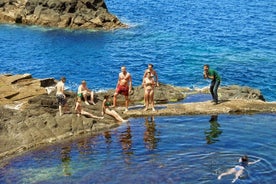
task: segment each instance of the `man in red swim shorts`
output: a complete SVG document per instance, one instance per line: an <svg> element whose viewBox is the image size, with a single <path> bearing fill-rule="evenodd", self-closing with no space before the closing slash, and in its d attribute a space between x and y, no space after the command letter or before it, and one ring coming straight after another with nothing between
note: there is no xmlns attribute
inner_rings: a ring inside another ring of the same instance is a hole
<svg viewBox="0 0 276 184"><path fill-rule="evenodd" d="M115 93L114 94L113 103L113 107L116 107L117 98L118 94L121 94L125 96L125 108L126 106L125 112L128 111L129 99L128 100L129 93L132 88L132 81L131 74L128 72L127 71L125 66L122 66L121 68L121 72L119 74L118 80Z"/></svg>

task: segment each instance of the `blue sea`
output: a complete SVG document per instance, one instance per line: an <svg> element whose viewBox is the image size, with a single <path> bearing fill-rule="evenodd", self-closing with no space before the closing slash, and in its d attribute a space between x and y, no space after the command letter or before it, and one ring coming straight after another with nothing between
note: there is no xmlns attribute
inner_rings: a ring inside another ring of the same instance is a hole
<svg viewBox="0 0 276 184"><path fill-rule="evenodd" d="M276 30L276 2L261 0L221 0L217 1L205 0L183 0L165 1L133 0L123 1L105 0L109 11L130 27L129 28L110 31L78 31L17 25L0 24L0 74L17 74L30 73L35 78L52 78L59 79L62 75L67 78L66 85L68 89L76 91L81 80L86 80L90 89L101 91L115 88L120 68L124 64L132 75L134 86L141 85L143 72L151 62L158 74L160 82L194 89L206 87L210 82L202 78L203 65L208 64L220 74L222 79L221 85L240 85L260 89L267 101L276 101ZM246 153L251 161L261 159L261 162L248 167L245 173L236 183L256 184L263 183L272 184L276 179L276 159L275 114L235 115L219 114L219 115L131 118L128 123L100 135L92 136L31 151L7 162L0 170L0 183L141 183L175 183L192 184L231 183L233 175L217 180L218 175L237 164L237 158Z"/></svg>
<svg viewBox="0 0 276 184"><path fill-rule="evenodd" d="M0 50L1 54L0 61L0 73L6 73L17 74L30 73L36 78L44 78L53 77L58 79L62 76L67 77L67 87L72 90L76 89L81 80L87 80L89 87L95 91L111 89L115 88L120 67L124 64L133 77L133 82L136 86L141 84L143 72L151 62L159 75L160 82L194 89L209 86L209 81L202 79L202 66L207 63L214 69L218 71L222 78L221 86L230 85L240 85L260 89L267 101L276 101L276 95L276 47L276 2L260 0L222 0L218 1L204 0L174 0L173 2L157 0L153 1L143 0L137 1L133 0L123 1L105 0L110 13L115 14L122 22L128 24L131 28L111 31L74 31L55 29L50 29L33 26L7 25L0 25Z"/></svg>

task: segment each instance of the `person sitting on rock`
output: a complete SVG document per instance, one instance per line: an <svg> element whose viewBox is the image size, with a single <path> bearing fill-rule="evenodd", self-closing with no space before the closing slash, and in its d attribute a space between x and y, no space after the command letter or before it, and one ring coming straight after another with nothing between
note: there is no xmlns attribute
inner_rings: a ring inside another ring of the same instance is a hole
<svg viewBox="0 0 276 184"><path fill-rule="evenodd" d="M253 164L254 164L260 161L260 159L253 162L249 162L249 160L247 156L245 155L243 156L239 159L239 163L241 164L235 166L235 167L230 169L226 172L223 173L218 176L218 180L219 180L223 177L222 176L233 174L235 174L235 178L232 180L232 184L233 183L242 175L244 171L246 166Z"/></svg>
<svg viewBox="0 0 276 184"><path fill-rule="evenodd" d="M102 115L107 114L115 118L117 121L122 122L127 121L125 120L114 110L110 108L111 104L111 102L109 100L109 95L105 95L104 98L103 102L102 103Z"/></svg>
<svg viewBox="0 0 276 184"><path fill-rule="evenodd" d="M86 82L84 79L81 83L81 85L79 85L77 95L82 98L84 98L85 102L86 105L90 105L90 103L94 105L95 105L94 99L94 95L93 91L89 90L86 84ZM88 103L88 98L90 95L90 100Z"/></svg>
<svg viewBox="0 0 276 184"><path fill-rule="evenodd" d="M91 113L84 111L82 108L81 101L82 103L81 99L82 98L78 96L77 99L75 107L75 111L76 111L78 117L81 115L87 116L87 117L99 119L103 119L105 117L100 117L96 116Z"/></svg>

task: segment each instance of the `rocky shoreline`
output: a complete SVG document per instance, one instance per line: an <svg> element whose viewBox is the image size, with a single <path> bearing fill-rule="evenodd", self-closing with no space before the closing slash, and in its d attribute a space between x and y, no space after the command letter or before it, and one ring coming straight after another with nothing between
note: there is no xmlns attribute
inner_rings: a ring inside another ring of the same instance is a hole
<svg viewBox="0 0 276 184"><path fill-rule="evenodd" d="M95 30L112 30L120 28L124 28L129 27L122 23L116 16L109 13L108 9L104 0L0 0L0 23L18 24L25 25L35 25L54 28L78 29Z"/></svg>
<svg viewBox="0 0 276 184"><path fill-rule="evenodd" d="M66 94L69 106L73 114L66 114L59 116L55 93L53 87L56 83L56 80L52 78L42 79L35 79L29 74L21 75L0 75L0 137L1 141L0 150L0 159L4 159L14 155L42 145L48 145L60 141L76 138L80 136L97 134L121 125L111 117L106 115L103 120L98 120L91 118L81 117L77 117L73 110L76 96L75 92L67 91ZM276 102L266 102L263 96L259 90L240 86L224 86L219 89L219 94L221 103L217 105L213 105L210 101L197 102L191 103L181 103L181 100L192 94L208 94L208 88L194 91L187 88L182 88L164 84L160 84L159 88L155 88L156 112L150 110L146 111L142 111L143 89L140 85L134 88L134 93L130 96L131 102L131 106L128 112L123 114L123 109L116 109L122 116L123 118L127 118L143 116L170 116L181 115L216 114L233 113L237 114L260 113L276 113ZM96 94L96 105L84 106L84 109L96 115L101 116L101 103L104 95L107 94L113 95L114 90L110 90L106 92ZM121 95L117 102L123 102Z"/></svg>

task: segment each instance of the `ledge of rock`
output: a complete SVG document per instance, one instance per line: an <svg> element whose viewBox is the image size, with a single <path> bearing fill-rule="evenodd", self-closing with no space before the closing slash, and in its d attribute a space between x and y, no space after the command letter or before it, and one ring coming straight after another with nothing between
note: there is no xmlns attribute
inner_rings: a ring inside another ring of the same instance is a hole
<svg viewBox="0 0 276 184"><path fill-rule="evenodd" d="M66 92L69 107L71 108L72 114L66 114L59 116L54 87L56 80L52 78L42 79L35 79L29 74L22 75L0 75L0 137L1 141L0 148L0 160L7 157L35 147L66 139L74 138L85 135L97 134L121 125L108 115L102 120L98 120L82 116L78 118L74 112L74 108L76 93L69 91ZM181 103L181 101L191 94L201 95L208 92L208 89L193 91L189 89L162 84L154 90L155 91L156 111L143 111L143 88L140 86L135 87L130 97L131 101L131 106L128 112L123 114L123 109L118 108L115 110L125 118L152 115L156 116L179 115L213 114L230 113L276 113L276 102L266 102L263 96L259 90L238 86L228 86L219 88L220 104L214 106L209 100L200 102L188 103ZM84 109L98 116L101 116L101 103L105 94L113 95L114 89L103 93L97 93L95 97L96 105L84 106ZM118 102L123 104L124 97L119 96Z"/></svg>
<svg viewBox="0 0 276 184"><path fill-rule="evenodd" d="M127 27L125 24L121 23L119 19L115 16L109 13L106 5L104 0L0 0L0 23L12 23L30 25L37 25L49 27L76 29L108 30Z"/></svg>

